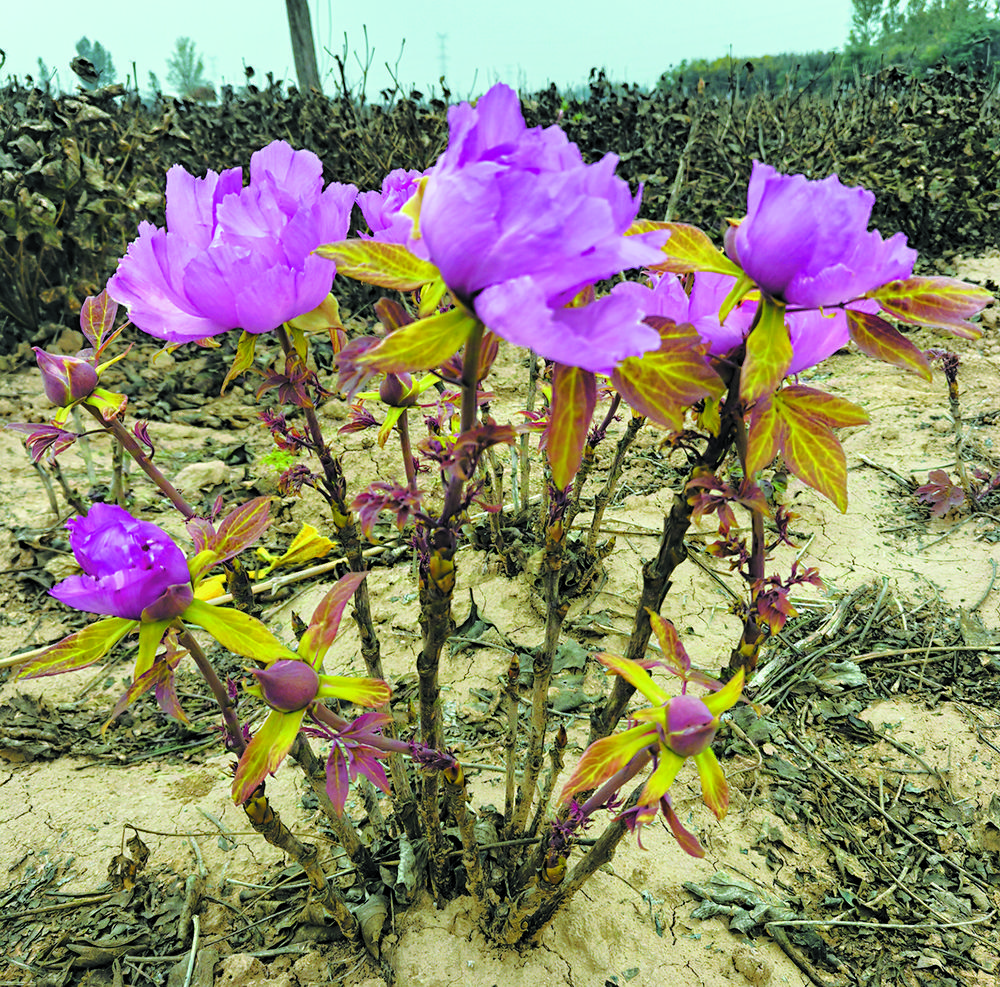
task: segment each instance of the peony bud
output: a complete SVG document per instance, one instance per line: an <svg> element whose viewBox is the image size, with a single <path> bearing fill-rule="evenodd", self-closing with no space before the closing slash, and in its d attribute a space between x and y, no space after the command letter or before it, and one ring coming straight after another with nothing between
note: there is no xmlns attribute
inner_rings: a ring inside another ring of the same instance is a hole
<svg viewBox="0 0 1000 987"><path fill-rule="evenodd" d="M276 711L288 713L303 709L316 699L320 684L318 675L308 663L293 659L283 659L275 662L266 669L252 669L251 674L257 678L264 700Z"/></svg>
<svg viewBox="0 0 1000 987"><path fill-rule="evenodd" d="M38 347L33 347L38 365L42 373L43 385L47 396L51 402L59 407L67 407L91 395L98 383L98 374L91 364L81 358L51 354Z"/></svg>
<svg viewBox="0 0 1000 987"><path fill-rule="evenodd" d="M391 407L409 407L415 404L417 396L414 392L411 374L405 373L398 374L389 373L381 383L379 391L380 400L385 404Z"/></svg>
<svg viewBox="0 0 1000 987"><path fill-rule="evenodd" d="M672 751L681 757L690 757L698 755L710 745L716 734L718 724L711 711L702 700L692 695L684 694L670 699L667 712L668 745Z"/></svg>

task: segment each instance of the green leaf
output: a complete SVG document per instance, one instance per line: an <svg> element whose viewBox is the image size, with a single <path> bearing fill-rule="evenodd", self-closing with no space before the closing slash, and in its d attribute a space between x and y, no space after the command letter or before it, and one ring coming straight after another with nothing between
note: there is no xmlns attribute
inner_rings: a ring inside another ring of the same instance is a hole
<svg viewBox="0 0 1000 987"><path fill-rule="evenodd" d="M256 342L259 334L252 334L244 331L240 336L233 364L227 373L222 385L220 393L224 394L229 384L236 378L252 367L254 362Z"/></svg>
<svg viewBox="0 0 1000 987"><path fill-rule="evenodd" d="M571 483L581 463L588 430L595 410L597 397L595 376L591 371L556 363L553 372L550 419L546 449L552 472L552 478L556 488L565 489Z"/></svg>
<svg viewBox="0 0 1000 987"><path fill-rule="evenodd" d="M441 277L435 265L412 254L404 245L373 240L351 239L318 247L314 252L336 262L338 274L382 287L403 291L413 291Z"/></svg>
<svg viewBox="0 0 1000 987"><path fill-rule="evenodd" d="M266 662L282 659L296 659L297 655L276 639L260 621L242 612L229 608L214 606L195 598L181 615L182 619L203 628L222 646L235 654Z"/></svg>
<svg viewBox="0 0 1000 987"><path fill-rule="evenodd" d="M747 339L746 354L742 368L740 382L740 397L747 404L769 397L778 387L791 363L793 352L788 329L784 321L785 305L763 296L758 309L758 318Z"/></svg>
<svg viewBox="0 0 1000 987"><path fill-rule="evenodd" d="M652 269L679 273L687 273L701 271L725 274L738 277L742 274L742 270L712 243L709 237L699 228L688 224L641 219L635 221L627 232L631 234L665 230L670 231L670 237L663 249L666 259Z"/></svg>
<svg viewBox="0 0 1000 987"><path fill-rule="evenodd" d="M325 654L335 639L344 609L366 577L366 572L348 574L340 578L326 594L314 611L308 627L301 637L298 649L298 656L308 662L316 671L320 670Z"/></svg>
<svg viewBox="0 0 1000 987"><path fill-rule="evenodd" d="M928 381L932 381L932 374L927 360L922 351L886 321L875 315L847 308L846 313L850 336L861 351L867 355L903 369L915 372Z"/></svg>
<svg viewBox="0 0 1000 987"><path fill-rule="evenodd" d="M85 667L103 658L114 646L139 625L139 621L116 617L111 617L96 622L68 636L23 666L18 673L17 678L34 678L64 673Z"/></svg>
<svg viewBox="0 0 1000 987"><path fill-rule="evenodd" d="M304 709L290 713L283 713L272 710L263 724L253 737L241 756L232 786L232 796L235 804L244 804L269 773L273 773L287 754L295 740L306 711Z"/></svg>
<svg viewBox="0 0 1000 987"><path fill-rule="evenodd" d="M429 370L441 365L461 348L477 324L477 319L457 306L442 314L430 316L397 329L370 350L357 358L357 363L376 371L395 373Z"/></svg>
<svg viewBox="0 0 1000 987"><path fill-rule="evenodd" d="M143 621L139 627L139 643L137 657L133 676L134 680L144 675L153 666L157 649L163 636L171 622L169 619L149 622Z"/></svg>
<svg viewBox="0 0 1000 987"><path fill-rule="evenodd" d="M957 279L942 277L913 277L888 283L866 296L877 300L882 308L901 322L946 329L963 338L976 339L982 335L981 327L967 321L994 300L990 292Z"/></svg>
<svg viewBox="0 0 1000 987"><path fill-rule="evenodd" d="M437 310L448 288L442 279L438 278L420 290L418 314L422 318L429 316Z"/></svg>
<svg viewBox="0 0 1000 987"><path fill-rule="evenodd" d="M615 367L611 376L613 386L636 412L675 432L683 430L684 410L702 398L719 398L725 391L725 385L704 360L705 348L696 329L688 324L675 324L670 320L658 317L648 317L645 321L660 332L661 347L640 357L629 357Z"/></svg>

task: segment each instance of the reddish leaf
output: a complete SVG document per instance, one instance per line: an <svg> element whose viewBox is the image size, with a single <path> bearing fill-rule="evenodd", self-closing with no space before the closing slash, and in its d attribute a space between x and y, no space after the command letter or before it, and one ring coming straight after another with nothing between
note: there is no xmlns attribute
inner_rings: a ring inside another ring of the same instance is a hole
<svg viewBox="0 0 1000 987"><path fill-rule="evenodd" d="M704 347L696 330L689 324L678 325L661 317L649 317L645 321L659 331L662 342L659 348L640 357L630 357L618 364L611 375L612 384L634 410L674 432L683 430L684 410L703 397L719 398L726 390L720 378L704 361Z"/></svg>
<svg viewBox="0 0 1000 987"><path fill-rule="evenodd" d="M257 497L238 507L223 520L209 546L217 555L217 562L225 561L234 557L258 540L273 520L269 517L270 497Z"/></svg>
<svg viewBox="0 0 1000 987"><path fill-rule="evenodd" d="M102 350L111 339L109 335L112 331L118 308L118 303L111 299L105 290L98 295L88 297L82 304L80 314L80 325L83 333L95 350Z"/></svg>
<svg viewBox="0 0 1000 987"><path fill-rule="evenodd" d="M891 282L870 293L869 297L876 299L884 310L901 322L946 329L966 339L978 339L981 335L981 327L967 321L993 301L992 293L957 279L942 277L912 277L907 279Z"/></svg>
<svg viewBox="0 0 1000 987"><path fill-rule="evenodd" d="M590 426L597 400L596 381L594 373L579 368L556 363L553 371L551 411L546 451L551 465L553 482L560 489L565 489L572 481L581 463L588 430Z"/></svg>
<svg viewBox="0 0 1000 987"><path fill-rule="evenodd" d="M770 396L776 389L784 377L791 363L793 352L788 329L784 322L785 306L771 299L763 297L759 306L757 322L747 338L745 359L742 368L740 382L740 398L748 404Z"/></svg>
<svg viewBox="0 0 1000 987"><path fill-rule="evenodd" d="M314 252L336 262L337 273L381 287L403 291L414 291L440 277L440 273L435 265L412 254L404 245L373 240L352 239L321 246Z"/></svg>
<svg viewBox="0 0 1000 987"><path fill-rule="evenodd" d="M301 637L298 652L299 656L310 663L317 672L321 667L324 656L335 639L344 609L366 577L367 572L347 574L337 581L324 597L313 613L309 626Z"/></svg>
<svg viewBox="0 0 1000 987"><path fill-rule="evenodd" d="M940 518L953 508L961 506L967 497L961 485L955 483L949 475L943 470L938 469L930 471L928 478L928 483L917 488L915 492L921 501L931 506L932 516Z"/></svg>
<svg viewBox="0 0 1000 987"><path fill-rule="evenodd" d="M651 609L646 608L651 626L659 642L662 654L662 663L668 671L685 681L691 668L691 661L680 639L672 622L664 618Z"/></svg>
<svg viewBox="0 0 1000 987"><path fill-rule="evenodd" d="M913 344L894 327L878 316L855 310L848 309L846 313L850 335L859 349L867 355L903 369L915 372L928 381L933 378L926 358L920 349Z"/></svg>

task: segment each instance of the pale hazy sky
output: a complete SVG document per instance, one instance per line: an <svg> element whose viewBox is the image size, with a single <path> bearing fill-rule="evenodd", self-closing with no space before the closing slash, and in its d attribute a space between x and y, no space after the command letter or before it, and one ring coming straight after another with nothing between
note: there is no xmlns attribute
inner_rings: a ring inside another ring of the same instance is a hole
<svg viewBox="0 0 1000 987"><path fill-rule="evenodd" d="M610 4L593 0L440 0L380 0L367 6L354 0L309 0L325 92L333 94L335 63L323 49L341 53L348 32L348 81L354 83L362 76L353 52L364 58L364 24L374 56L367 87L371 100L391 81L384 65L397 66L400 83L427 91L441 74L442 59L454 97L482 91L498 79L533 91L553 81L561 86L584 83L592 66L603 67L614 80L652 85L664 70L686 58L725 56L744 57L772 53L828 50L842 46L850 29L851 0L709 0L701 3L679 0ZM68 66L81 35L101 42L110 52L120 79L131 74L133 61L143 89L152 70L166 86L166 60L179 36L189 36L205 58L206 76L215 82L243 83L243 61L257 69L259 82L267 70L293 81L295 75L283 0L0 0L0 47L8 56L0 75L36 73L38 56L57 72L63 90L76 84Z"/></svg>

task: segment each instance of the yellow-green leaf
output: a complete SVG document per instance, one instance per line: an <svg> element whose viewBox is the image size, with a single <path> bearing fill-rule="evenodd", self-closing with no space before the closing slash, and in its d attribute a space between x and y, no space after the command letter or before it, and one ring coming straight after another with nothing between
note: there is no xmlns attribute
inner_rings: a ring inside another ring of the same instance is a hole
<svg viewBox="0 0 1000 987"><path fill-rule="evenodd" d="M597 740L587 748L560 795L560 802L567 802L577 792L595 789L631 761L634 756L647 747L657 744L659 735L655 726L651 724L641 724L617 734Z"/></svg>
<svg viewBox="0 0 1000 987"><path fill-rule="evenodd" d="M461 348L477 324L476 318L457 306L442 314L430 316L397 329L375 346L357 358L356 363L376 371L395 373L430 370L441 365Z"/></svg>
<svg viewBox="0 0 1000 987"><path fill-rule="evenodd" d="M240 336L233 364L227 373L221 388L221 393L225 393L227 387L234 379L253 366L256 343L258 336L244 331Z"/></svg>
<svg viewBox="0 0 1000 987"><path fill-rule="evenodd" d="M659 331L661 342L660 347L639 357L629 357L615 367L611 376L612 384L634 411L675 432L683 430L684 410L703 397L718 398L726 391L723 382L704 360L704 348L696 329L688 324L676 324L666 318L650 317L644 320Z"/></svg>
<svg viewBox="0 0 1000 987"><path fill-rule="evenodd" d="M297 655L280 642L260 621L247 614L230 608L214 606L195 598L181 615L184 620L203 628L225 648L236 654L266 662L282 659L296 659Z"/></svg>
<svg viewBox="0 0 1000 987"><path fill-rule="evenodd" d="M768 298L762 298L758 310L758 318L746 341L746 354L742 368L740 383L740 397L747 404L769 397L780 384L791 363L793 353L789 332L784 320L785 305Z"/></svg>
<svg viewBox="0 0 1000 987"><path fill-rule="evenodd" d="M254 735L241 756L232 786L232 798L237 805L247 801L268 774L275 771L288 752L294 742L306 711L304 709L290 713L283 713L272 710L263 724Z"/></svg>
<svg viewBox="0 0 1000 987"><path fill-rule="evenodd" d="M662 249L667 258L661 263L652 269L679 273L686 273L700 271L720 273L740 277L741 269L713 244L710 238L699 228L688 224L641 219L635 221L626 233L632 234L668 230L671 234L666 244Z"/></svg>
<svg viewBox="0 0 1000 987"><path fill-rule="evenodd" d="M775 396L775 407L783 422L783 438L781 451L788 467L797 477L832 501L839 510L846 511L848 501L846 459L841 445L830 427L822 421L808 414L800 402L785 402L783 390Z"/></svg>
<svg viewBox="0 0 1000 987"><path fill-rule="evenodd" d="M435 265L414 255L402 244L388 243L371 239L351 239L317 247L315 253L335 261L339 274L382 287L403 291L414 291L440 277L440 273Z"/></svg>
<svg viewBox="0 0 1000 987"><path fill-rule="evenodd" d="M66 637L37 657L26 663L18 672L17 678L34 678L58 674L82 668L103 658L114 646L139 625L139 621L118 617L110 617L98 621Z"/></svg>
<svg viewBox="0 0 1000 987"><path fill-rule="evenodd" d="M784 425L777 413L773 400L763 400L756 403L751 412L749 422L747 459L746 466L747 474L751 477L773 461L784 439Z"/></svg>
<svg viewBox="0 0 1000 987"><path fill-rule="evenodd" d="M552 402L546 449L552 472L553 483L560 489L565 489L572 481L581 463L588 430L595 410L597 397L595 376L591 371L556 363L553 370Z"/></svg>

